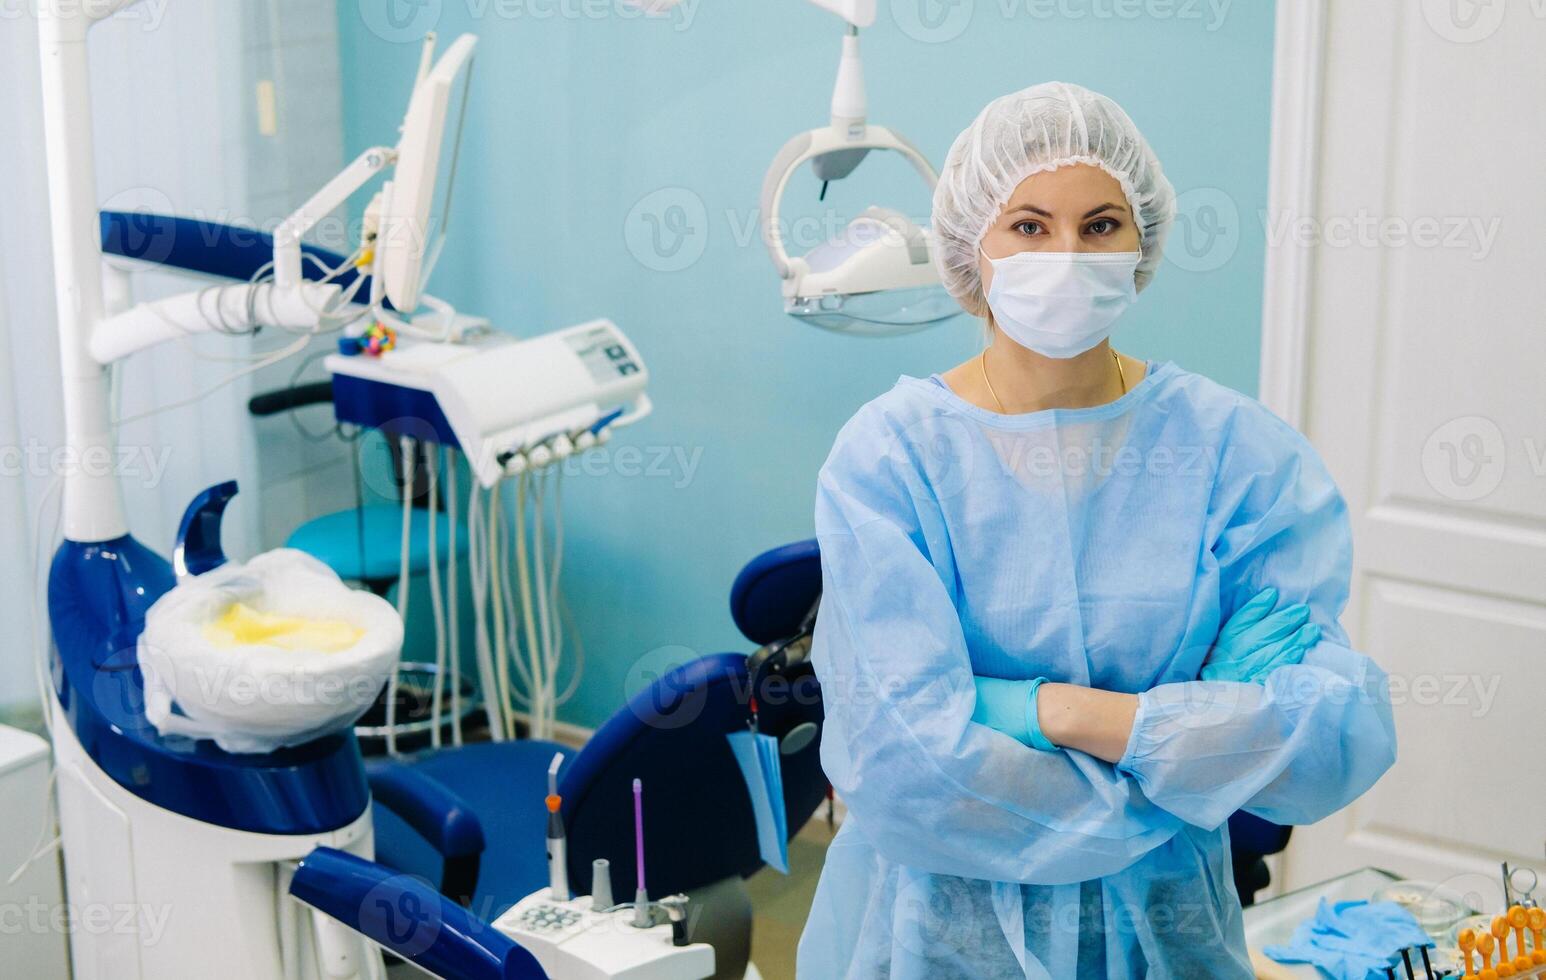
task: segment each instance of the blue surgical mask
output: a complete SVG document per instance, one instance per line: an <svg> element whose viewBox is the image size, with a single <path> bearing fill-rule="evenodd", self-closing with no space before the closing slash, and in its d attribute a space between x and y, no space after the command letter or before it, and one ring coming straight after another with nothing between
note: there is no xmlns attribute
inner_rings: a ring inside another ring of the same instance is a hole
<svg viewBox="0 0 1546 980"><path fill-rule="evenodd" d="M1066 359L1088 351L1109 336L1116 321L1136 299L1135 273L1142 253L1138 252L1101 252L1073 253L1019 252L1000 259L986 256L994 269L987 300L995 323L1015 343L1051 358Z"/></svg>

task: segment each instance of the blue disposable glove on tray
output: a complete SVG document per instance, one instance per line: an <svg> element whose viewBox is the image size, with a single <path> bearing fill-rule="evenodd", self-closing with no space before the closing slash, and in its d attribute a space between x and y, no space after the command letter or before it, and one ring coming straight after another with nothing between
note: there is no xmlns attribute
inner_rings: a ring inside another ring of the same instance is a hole
<svg viewBox="0 0 1546 980"><path fill-rule="evenodd" d="M1336 980L1362 980L1387 977L1386 968L1398 962L1400 950L1434 944L1409 911L1394 902L1349 901L1332 904L1323 898L1314 917L1300 924L1287 944L1264 947L1264 954L1281 963L1311 963Z"/></svg>

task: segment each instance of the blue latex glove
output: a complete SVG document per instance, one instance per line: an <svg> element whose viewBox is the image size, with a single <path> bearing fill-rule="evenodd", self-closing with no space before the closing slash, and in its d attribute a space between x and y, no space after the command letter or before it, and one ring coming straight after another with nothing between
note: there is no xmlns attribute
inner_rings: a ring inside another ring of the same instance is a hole
<svg viewBox="0 0 1546 980"><path fill-rule="evenodd" d="M1361 980L1387 977L1386 968L1396 963L1401 949L1434 944L1410 912L1392 902L1349 901L1333 904L1322 898L1314 917L1300 924L1287 944L1263 948L1266 955L1279 962L1314 964L1335 980Z"/></svg>
<svg viewBox="0 0 1546 980"><path fill-rule="evenodd" d="M1031 680L1013 680L976 676L974 680L977 696L972 721L1004 733L1026 745L1044 751L1055 751L1058 747L1045 737L1039 728L1036 697L1037 691L1046 678L1042 677Z"/></svg>
<svg viewBox="0 0 1546 980"><path fill-rule="evenodd" d="M1309 623L1310 611L1305 604L1295 604L1273 611L1279 597L1276 589L1267 587L1241 606L1222 628L1200 671L1199 679L1206 681L1225 681L1264 684L1267 676L1279 667L1300 663L1309 649L1320 640L1320 627Z"/></svg>

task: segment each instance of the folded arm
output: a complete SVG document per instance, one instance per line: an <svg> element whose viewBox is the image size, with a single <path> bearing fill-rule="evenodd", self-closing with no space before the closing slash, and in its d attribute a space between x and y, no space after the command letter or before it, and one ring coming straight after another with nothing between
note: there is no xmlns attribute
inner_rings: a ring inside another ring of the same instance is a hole
<svg viewBox="0 0 1546 980"><path fill-rule="evenodd" d="M1238 414L1225 470L1221 473L1212 512L1214 542L1204 561L1204 573L1217 578L1221 616L1227 617L1267 586L1275 587L1286 602L1307 604L1320 635L1301 662L1272 670L1264 685L1203 681L1162 685L1140 695L1130 743L1116 768L1137 778L1150 800L1192 824L1212 828L1240 808L1278 823L1311 823L1345 806L1367 790L1395 761L1395 735L1385 675L1370 659L1350 649L1338 619L1346 601L1350 577L1351 541L1344 502L1320 460L1298 433L1257 407Z"/></svg>
<svg viewBox="0 0 1546 980"><path fill-rule="evenodd" d="M1046 679L1012 680L978 676L976 682L978 698L973 720L1005 733L1034 748L1050 752L1060 747L1081 751L1113 764L1123 757L1132 734L1139 702L1137 696L1074 685L1050 683ZM1267 587L1236 611L1220 632L1201 670L1201 679L1262 684L1278 667L1299 663L1320 638L1319 626L1308 624L1310 609L1301 603L1275 608L1279 598L1277 591Z"/></svg>
<svg viewBox="0 0 1546 980"><path fill-rule="evenodd" d="M1137 778L1152 801L1195 825L1212 828L1241 808L1279 824L1312 823L1347 805L1368 789L1395 760L1395 741L1384 673L1366 657L1325 638L1300 663L1275 670L1263 685L1203 681L1163 685L1141 695L1131 741L1117 768Z"/></svg>

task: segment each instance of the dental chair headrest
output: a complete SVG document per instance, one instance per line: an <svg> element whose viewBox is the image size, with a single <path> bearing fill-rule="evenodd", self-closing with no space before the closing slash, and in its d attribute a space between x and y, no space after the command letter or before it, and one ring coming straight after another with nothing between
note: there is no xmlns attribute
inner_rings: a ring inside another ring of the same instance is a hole
<svg viewBox="0 0 1546 980"><path fill-rule="evenodd" d="M819 548L815 539L808 539L769 550L755 557L744 566L732 585L730 596L731 613L737 626L748 639L759 646L782 641L799 634L808 628L807 618L821 596L821 574Z"/></svg>

